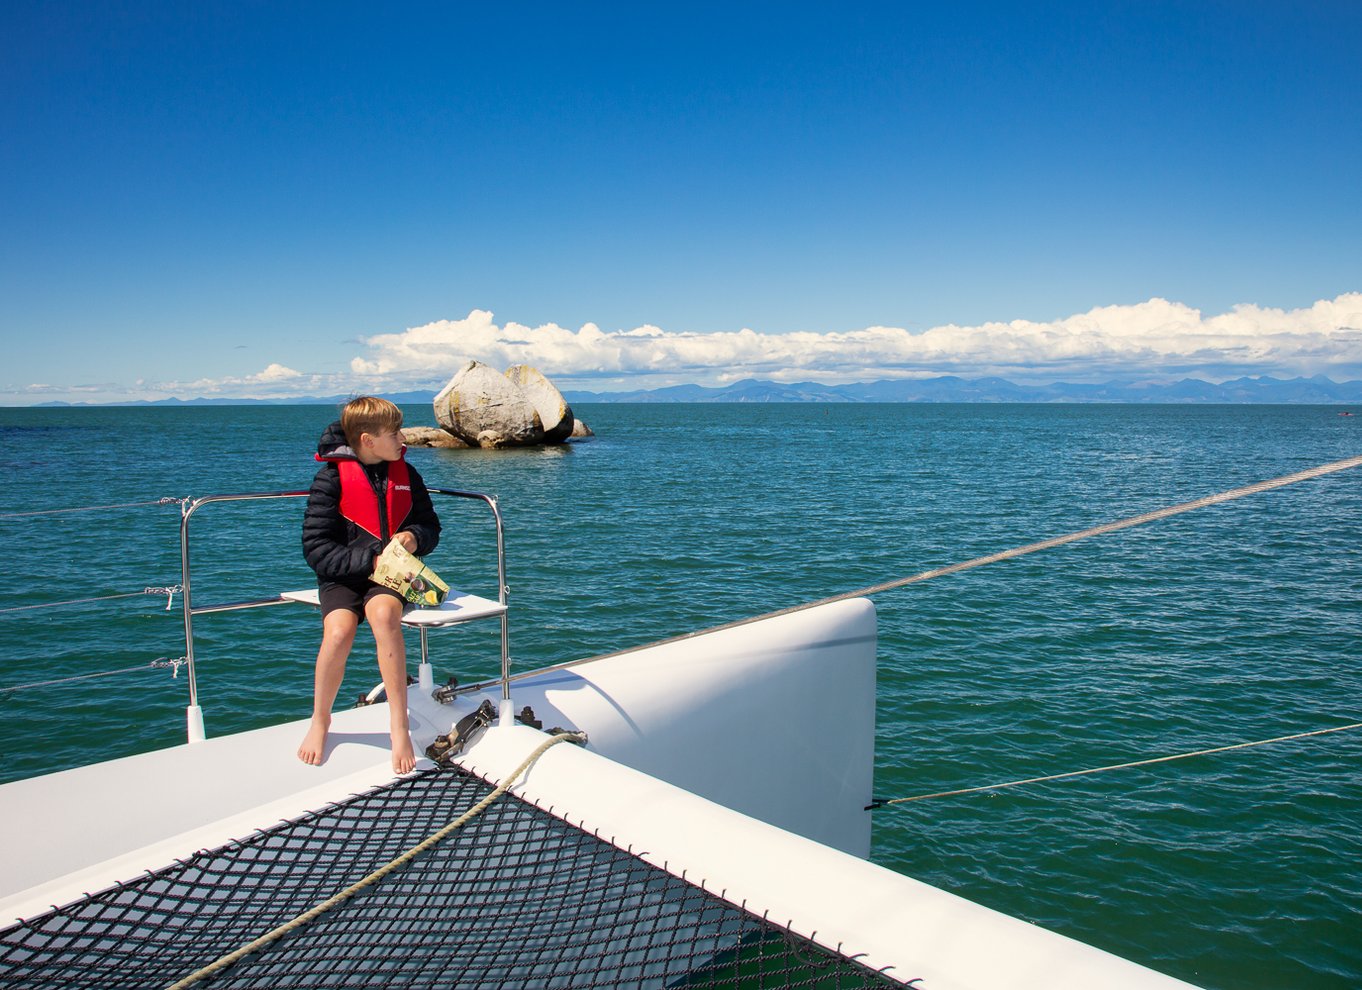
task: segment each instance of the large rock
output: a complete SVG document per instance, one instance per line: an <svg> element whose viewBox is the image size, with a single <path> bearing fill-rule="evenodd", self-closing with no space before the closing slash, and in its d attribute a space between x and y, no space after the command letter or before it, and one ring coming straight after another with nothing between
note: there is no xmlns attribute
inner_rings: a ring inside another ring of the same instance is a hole
<svg viewBox="0 0 1362 990"><path fill-rule="evenodd" d="M544 442L544 428L533 403L514 382L481 362L469 361L436 396L433 403L436 420L443 428L471 445L488 447L538 444Z"/></svg>
<svg viewBox="0 0 1362 990"><path fill-rule="evenodd" d="M537 369L528 365L516 365L506 369L505 376L519 387L534 407L541 421L545 443L555 444L564 442L573 435L574 417L572 410L558 389Z"/></svg>

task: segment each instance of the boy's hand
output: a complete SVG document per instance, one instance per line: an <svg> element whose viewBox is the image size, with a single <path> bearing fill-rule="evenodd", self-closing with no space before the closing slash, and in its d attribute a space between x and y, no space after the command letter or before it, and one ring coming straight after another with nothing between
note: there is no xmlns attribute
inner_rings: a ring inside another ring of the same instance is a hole
<svg viewBox="0 0 1362 990"><path fill-rule="evenodd" d="M415 536L409 531L401 531L394 536L394 540L398 542L410 553L415 554L417 549L417 542Z"/></svg>

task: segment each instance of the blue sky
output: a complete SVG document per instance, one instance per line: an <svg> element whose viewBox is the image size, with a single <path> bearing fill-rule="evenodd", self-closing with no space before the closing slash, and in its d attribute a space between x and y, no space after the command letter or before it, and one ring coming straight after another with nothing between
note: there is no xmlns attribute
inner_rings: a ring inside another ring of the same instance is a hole
<svg viewBox="0 0 1362 990"><path fill-rule="evenodd" d="M1016 379L1324 374L1362 378L1362 6L1351 2L828 4L414 4L386 13L364 4L8 2L0 10L0 325L5 356L0 402L375 390L438 383L463 361L529 359L561 384L605 389L754 376L829 381L946 373L1005 373Z"/></svg>

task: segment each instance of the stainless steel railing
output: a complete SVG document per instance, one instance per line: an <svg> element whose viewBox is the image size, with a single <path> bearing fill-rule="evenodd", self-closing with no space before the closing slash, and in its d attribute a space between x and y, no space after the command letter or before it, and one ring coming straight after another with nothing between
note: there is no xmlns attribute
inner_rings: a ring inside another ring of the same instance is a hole
<svg viewBox="0 0 1362 990"><path fill-rule="evenodd" d="M190 547L190 520L200 507L215 502L285 499L307 497L307 490L213 495L186 499L181 504L182 517L180 526L182 606L186 648L184 659L188 674L189 704L187 711L188 742L202 741L206 738L197 685L193 625L194 616L200 615L289 604L289 600L280 596L236 602L194 605L191 578ZM428 488L434 494L482 501L489 507L495 520L498 566L498 601L503 607L501 614L501 639L502 699L509 699L510 662L508 617L505 608L508 604L509 590L506 579L504 528L496 497L482 493L440 488ZM422 633L423 655L425 644L425 629Z"/></svg>

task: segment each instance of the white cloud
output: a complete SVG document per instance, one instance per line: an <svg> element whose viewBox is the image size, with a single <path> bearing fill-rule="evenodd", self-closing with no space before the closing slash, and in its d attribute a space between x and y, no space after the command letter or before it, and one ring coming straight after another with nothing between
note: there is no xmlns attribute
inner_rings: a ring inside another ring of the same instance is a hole
<svg viewBox="0 0 1362 990"><path fill-rule="evenodd" d="M326 394L340 386L332 376L307 375L277 363L271 363L259 372L249 375L159 382L137 379L132 386L114 382L55 385L43 383L30 384L21 388L0 387L0 397L11 396L22 401L56 400L97 403L204 397L211 398L242 398L279 399L311 394L318 388Z"/></svg>
<svg viewBox="0 0 1362 990"><path fill-rule="evenodd" d="M244 380L249 382L266 383L284 381L290 381L302 377L300 372L277 363L272 363L259 373L249 376Z"/></svg>
<svg viewBox="0 0 1362 990"><path fill-rule="evenodd" d="M330 390L335 383L334 376L306 374L278 363L271 363L259 372L243 376L230 376L219 378L201 378L189 381L141 382L142 390L159 396L198 397L273 398L312 394L312 389L321 388Z"/></svg>
<svg viewBox="0 0 1362 990"><path fill-rule="evenodd" d="M361 354L351 359L349 373L316 375L272 362L255 374L188 381L138 382L136 387L116 384L0 386L0 394L28 402L52 398L98 401L176 397L279 398L438 388L467 361L477 359L500 369L519 363L533 364L563 387L640 389L682 383L715 384L753 377L784 381L812 380L829 384L950 374L972 377L999 375L1022 383L1200 378L1215 382L1244 375L1295 376L1325 374L1337 380L1362 379L1362 293L1347 293L1302 309L1284 310L1245 304L1211 317L1185 305L1156 298L1139 304L1106 306L1050 322L1019 320L970 326L944 325L921 331L879 325L851 331L763 333L747 329L706 333L671 331L652 325L608 332L591 322L574 331L550 322L533 328L512 321L498 326L491 312L476 309L464 317L360 339Z"/></svg>
<svg viewBox="0 0 1362 990"><path fill-rule="evenodd" d="M368 352L350 362L354 375L412 384L446 378L472 358L499 367L528 362L557 380L578 382L609 377L644 385L683 381L729 381L746 377L833 382L940 374L1001 375L1026 381L1195 376L1217 381L1246 374L1359 376L1362 368L1362 293L1350 293L1293 311L1245 305L1209 318L1194 308L1157 298L1135 305L1102 307L1052 322L1015 321L974 326L945 325L918 332L883 325L845 332L759 333L749 329L704 333L670 332L651 325L607 333L591 322L574 332L552 323L533 328L510 322L499 328L489 311L475 310L462 320L445 320L361 341Z"/></svg>

